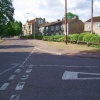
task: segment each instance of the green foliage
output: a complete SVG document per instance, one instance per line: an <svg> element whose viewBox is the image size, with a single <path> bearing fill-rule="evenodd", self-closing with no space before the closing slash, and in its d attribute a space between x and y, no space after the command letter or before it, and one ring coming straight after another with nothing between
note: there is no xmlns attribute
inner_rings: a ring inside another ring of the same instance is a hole
<svg viewBox="0 0 100 100"><path fill-rule="evenodd" d="M42 40L43 36L40 34L35 34L35 36L34 38L34 34L30 34L32 35L22 36L21 38L31 39L35 39L33 38L40 40Z"/></svg>
<svg viewBox="0 0 100 100"><path fill-rule="evenodd" d="M77 41L75 43L81 43L81 44L86 44L89 43L89 46L100 47L100 44L99 43L100 43L100 36L97 35L95 34L87 33L86 31L85 33L81 33L81 34L74 34L69 36L71 38L69 38L70 39L70 41ZM73 42L74 43L74 42Z"/></svg>
<svg viewBox="0 0 100 100"><path fill-rule="evenodd" d="M12 0L0 0L0 35L4 34L4 30L6 29L6 25L8 22L13 20L14 9L12 4Z"/></svg>
<svg viewBox="0 0 100 100"><path fill-rule="evenodd" d="M51 41L60 42L64 42L65 40L65 36L61 35L56 35L52 36L43 36L43 40L46 41Z"/></svg>
<svg viewBox="0 0 100 100"><path fill-rule="evenodd" d="M69 12L67 13L66 14L66 18L70 18L71 19L75 17L75 15L78 19L79 17L79 16L73 13ZM62 19L64 20L65 19L65 15Z"/></svg>
<svg viewBox="0 0 100 100"><path fill-rule="evenodd" d="M3 35L1 36L19 36L22 32L22 23L21 22L13 21L9 21L5 27L4 32L3 30Z"/></svg>
<svg viewBox="0 0 100 100"><path fill-rule="evenodd" d="M79 34L74 34L70 36L70 40L73 41L78 41Z"/></svg>

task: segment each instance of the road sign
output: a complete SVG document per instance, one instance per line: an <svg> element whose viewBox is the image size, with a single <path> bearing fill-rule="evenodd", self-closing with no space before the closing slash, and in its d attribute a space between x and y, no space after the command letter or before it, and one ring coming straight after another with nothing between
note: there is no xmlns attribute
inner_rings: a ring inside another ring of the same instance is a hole
<svg viewBox="0 0 100 100"><path fill-rule="evenodd" d="M93 73L79 72L75 72L69 71L65 71L62 77L62 80L100 80L100 73Z"/></svg>

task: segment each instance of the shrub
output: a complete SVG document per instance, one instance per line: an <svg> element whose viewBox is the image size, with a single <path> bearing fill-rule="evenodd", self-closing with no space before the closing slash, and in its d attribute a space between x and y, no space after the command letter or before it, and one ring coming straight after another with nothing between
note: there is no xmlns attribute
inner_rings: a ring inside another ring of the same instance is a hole
<svg viewBox="0 0 100 100"><path fill-rule="evenodd" d="M70 40L73 41L78 41L78 38L79 34L74 34L70 36Z"/></svg>

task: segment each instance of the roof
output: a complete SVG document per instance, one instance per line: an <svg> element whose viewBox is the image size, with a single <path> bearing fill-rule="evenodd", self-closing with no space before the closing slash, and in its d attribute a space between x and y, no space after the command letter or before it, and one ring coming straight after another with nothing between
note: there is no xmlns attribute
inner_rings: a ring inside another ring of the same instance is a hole
<svg viewBox="0 0 100 100"><path fill-rule="evenodd" d="M65 23L65 20L61 21L57 21L48 23L45 23L39 26L40 27L42 27L54 25L59 25ZM68 23L72 22L72 21L76 19L68 19L67 22Z"/></svg>
<svg viewBox="0 0 100 100"><path fill-rule="evenodd" d="M96 16L98 17L93 17L93 22L100 22L100 16ZM90 19L85 22L91 22L91 17Z"/></svg>
<svg viewBox="0 0 100 100"><path fill-rule="evenodd" d="M32 22L32 25L35 21L35 19L28 21L28 24L31 24Z"/></svg>

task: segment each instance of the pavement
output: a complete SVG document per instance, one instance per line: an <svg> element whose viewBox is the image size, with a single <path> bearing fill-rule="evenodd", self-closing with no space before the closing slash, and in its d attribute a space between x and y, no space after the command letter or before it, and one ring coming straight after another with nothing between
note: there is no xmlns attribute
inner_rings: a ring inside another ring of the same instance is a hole
<svg viewBox="0 0 100 100"><path fill-rule="evenodd" d="M71 56L80 57L93 58L100 59L100 51L94 52L90 51L89 53L89 51L85 51L73 50L66 48L68 49L64 48L66 49L62 48L64 49L60 49L56 47L47 45L45 41L39 40L27 40L29 41L33 43L34 43L36 49L40 50L44 52L53 53L51 54L64 55Z"/></svg>

